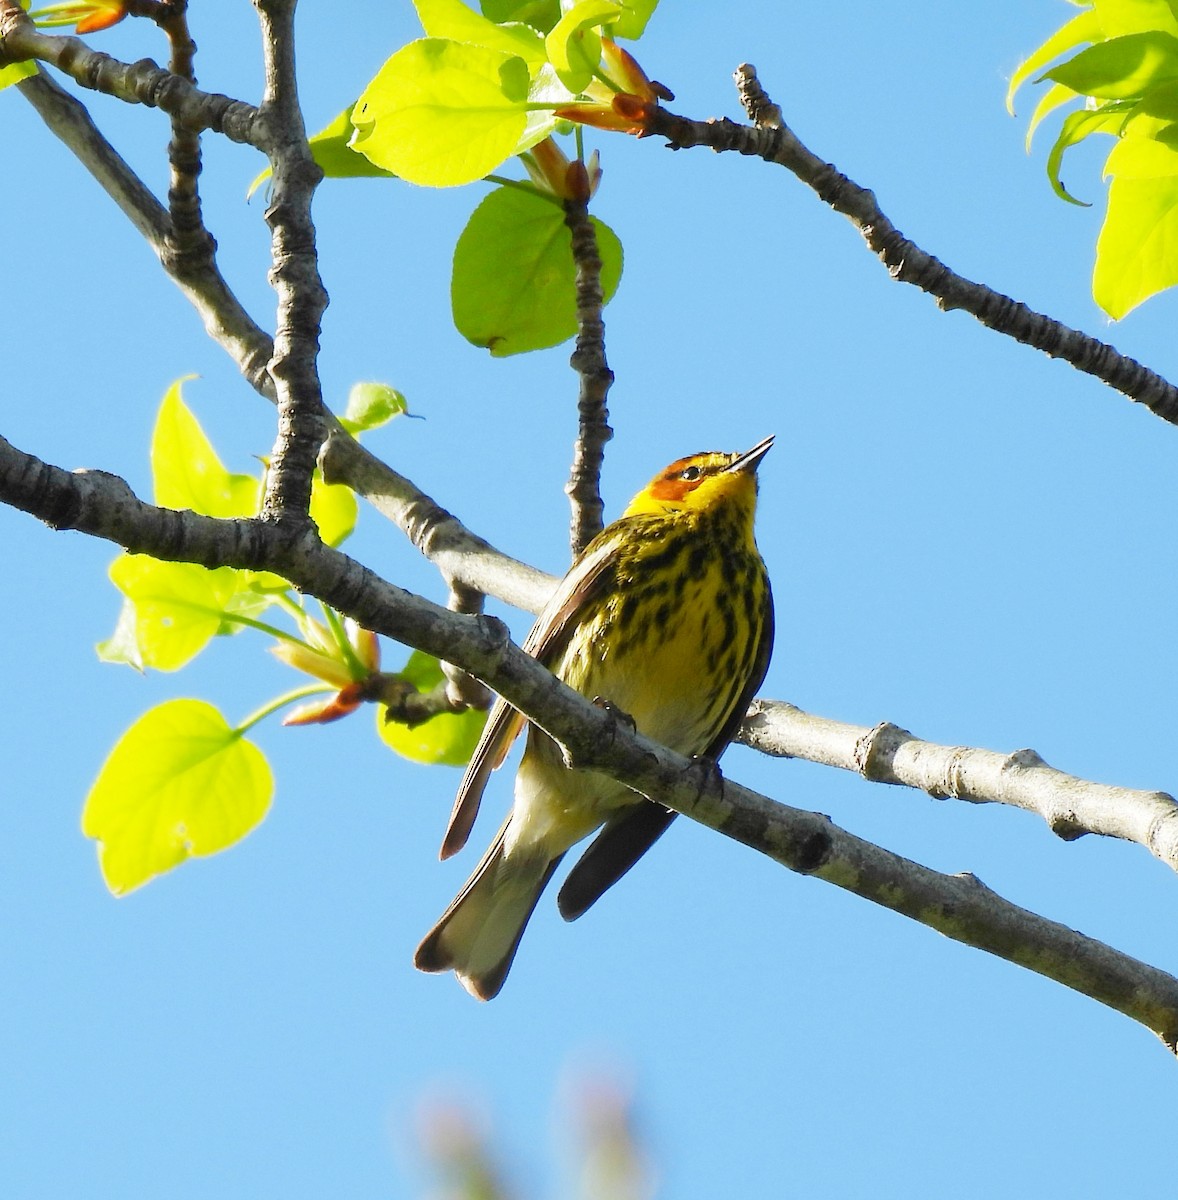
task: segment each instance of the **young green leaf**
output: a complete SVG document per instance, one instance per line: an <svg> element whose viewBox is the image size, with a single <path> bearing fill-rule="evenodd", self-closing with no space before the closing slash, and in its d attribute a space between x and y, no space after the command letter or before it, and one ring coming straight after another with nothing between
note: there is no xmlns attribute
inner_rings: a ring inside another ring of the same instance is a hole
<svg viewBox="0 0 1178 1200"><path fill-rule="evenodd" d="M474 211L455 248L451 292L453 319L459 332L474 344L489 349L494 356L505 356L556 345L576 333L575 271L571 248L571 237L559 206L536 194L504 186L490 193ZM615 234L601 222L594 220L601 260L603 293L607 302L616 291L622 271L622 247Z"/></svg>
<svg viewBox="0 0 1178 1200"><path fill-rule="evenodd" d="M112 580L135 609L134 651L120 616L120 629L108 645L122 654L125 661L133 661L136 654L138 665L165 671L177 670L191 660L220 630L227 613L232 612L231 599L243 584L242 574L229 567L209 570L196 564L159 561L146 556L124 554L115 560L108 571Z"/></svg>
<svg viewBox="0 0 1178 1200"><path fill-rule="evenodd" d="M23 61L0 67L0 90L1 90L37 74L38 70L37 64L32 61Z"/></svg>
<svg viewBox="0 0 1178 1200"><path fill-rule="evenodd" d="M182 384L191 376L176 381L169 388L161 404L153 434L151 449L155 502L162 507L186 509L208 516L227 518L256 515L260 499L260 480L252 476L228 473L195 417L182 398Z"/></svg>
<svg viewBox="0 0 1178 1200"><path fill-rule="evenodd" d="M1080 44L1100 41L1104 36L1098 15L1089 8L1076 16L1051 35L1016 69L1011 78L1006 99L1007 109L1013 116L1015 94L1023 84L1051 62Z"/></svg>
<svg viewBox="0 0 1178 1200"><path fill-rule="evenodd" d="M1098 305L1113 319L1119 319L1147 298L1178 282L1178 174L1155 176L1115 178L1110 186L1107 216L1098 239L1092 294ZM1144 163L1129 164L1137 170L1144 170Z"/></svg>
<svg viewBox="0 0 1178 1200"><path fill-rule="evenodd" d="M476 45L520 56L535 67L547 60L543 40L535 30L526 25L515 22L501 24L471 10L460 0L413 0L420 21L427 37L444 39Z"/></svg>
<svg viewBox="0 0 1178 1200"><path fill-rule="evenodd" d="M125 894L192 857L209 856L239 841L262 821L271 803L273 776L262 752L232 729L216 709L201 701L178 698L147 711L119 740L104 764L86 800L82 818L82 833L98 842L99 863L106 885L115 896Z"/></svg>
<svg viewBox="0 0 1178 1200"><path fill-rule="evenodd" d="M352 148L349 144L355 130L349 117L355 105L349 105L322 130L308 139L313 159L323 170L326 177L333 178L356 177L394 177L392 172L376 165ZM259 186L271 177L271 171L269 166L251 182L245 198L250 199Z"/></svg>
<svg viewBox="0 0 1178 1200"><path fill-rule="evenodd" d="M350 145L378 165L422 186L454 186L483 177L514 153L527 126L529 78L528 66L520 56L444 39L428 38L410 43L391 57L364 91L351 117L356 130Z"/></svg>
<svg viewBox="0 0 1178 1200"><path fill-rule="evenodd" d="M339 419L342 426L354 436L379 427L395 417L407 413L407 404L404 396L389 385L377 382L358 382L350 389L344 415Z"/></svg>
<svg viewBox="0 0 1178 1200"><path fill-rule="evenodd" d="M464 765L472 754L486 719L486 712L470 710L460 713L443 713L412 727L386 719L387 708L383 705L377 705L377 729L380 737L397 753L410 760L432 765ZM428 691L442 681L443 675L439 660L415 650L401 673L420 691Z"/></svg>
<svg viewBox="0 0 1178 1200"><path fill-rule="evenodd" d="M1044 77L1063 84L1080 94L1105 99L1123 99L1142 96L1151 86L1178 78L1178 36L1154 31L1127 35L1093 45L1046 73Z"/></svg>
<svg viewBox="0 0 1178 1200"><path fill-rule="evenodd" d="M480 7L484 15L493 22L502 23L516 21L525 23L542 33L548 33L561 17L560 0L481 0Z"/></svg>
<svg viewBox="0 0 1178 1200"><path fill-rule="evenodd" d="M616 38L635 40L641 37L649 20L658 4L658 0L619 0L622 13L613 27L612 36Z"/></svg>
<svg viewBox="0 0 1178 1200"><path fill-rule="evenodd" d="M1123 127L1127 105L1114 101L1096 110L1083 109L1070 114L1065 119L1047 160L1047 171L1055 193L1068 202L1080 205L1086 204L1074 198L1065 188L1060 177L1062 160L1066 150L1094 132L1116 134Z"/></svg>
<svg viewBox="0 0 1178 1200"><path fill-rule="evenodd" d="M1157 30L1178 36L1178 17L1173 0L1092 0L1095 12L1102 29L1102 36L1109 39L1135 33Z"/></svg>
<svg viewBox="0 0 1178 1200"><path fill-rule="evenodd" d="M351 489L344 484L328 484L324 482L320 470L313 471L310 516L318 528L321 539L330 546L337 546L349 536L354 529L358 514L357 500Z"/></svg>
<svg viewBox="0 0 1178 1200"><path fill-rule="evenodd" d="M564 14L545 39L547 54L562 83L574 93L580 93L587 87L599 66L601 55L601 26L618 20L622 11L616 0L578 0Z"/></svg>
<svg viewBox="0 0 1178 1200"><path fill-rule="evenodd" d="M110 638L96 644L95 649L100 660L115 664L128 665L141 672L145 669L138 643L136 611L133 602L124 598L115 629Z"/></svg>

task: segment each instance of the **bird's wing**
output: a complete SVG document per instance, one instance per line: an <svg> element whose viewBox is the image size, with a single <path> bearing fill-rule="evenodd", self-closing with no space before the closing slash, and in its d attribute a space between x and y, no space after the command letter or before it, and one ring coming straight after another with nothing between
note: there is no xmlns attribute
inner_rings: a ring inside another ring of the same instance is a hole
<svg viewBox="0 0 1178 1200"><path fill-rule="evenodd" d="M570 871L558 894L557 903L561 916L570 921L580 916L633 866L666 830L677 813L645 798L640 804L628 807L608 821ZM705 751L703 757L717 759L735 735L767 672L774 641L774 615L771 588L767 585L762 615L762 624L752 671L725 724Z"/></svg>
<svg viewBox="0 0 1178 1200"><path fill-rule="evenodd" d="M585 605L599 592L608 578L617 543L615 537L590 545L560 583L521 647L545 666L550 666L564 649L571 632L578 624ZM495 701L457 792L439 857L446 859L463 848L472 829L489 775L502 764L512 744L526 722L523 716L500 698Z"/></svg>

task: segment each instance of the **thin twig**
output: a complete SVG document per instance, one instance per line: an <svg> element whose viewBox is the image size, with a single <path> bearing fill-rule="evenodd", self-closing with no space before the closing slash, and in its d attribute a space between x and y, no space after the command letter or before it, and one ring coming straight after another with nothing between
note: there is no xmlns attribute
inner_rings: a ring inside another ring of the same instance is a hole
<svg viewBox="0 0 1178 1200"><path fill-rule="evenodd" d="M270 461L262 507L263 519L307 523L313 469L327 431L317 362L322 314L329 302L318 271L315 228L311 216L311 198L324 173L310 152L298 97L294 45L294 0L255 0L262 26L266 81L261 111L268 136L266 140L273 178L271 197L265 216L271 231L271 283L278 297L273 355L269 365L277 396L278 434Z"/></svg>
<svg viewBox="0 0 1178 1200"><path fill-rule="evenodd" d="M444 695L455 712L469 707L484 711L490 707L492 695L483 683L459 667L447 661L442 661L441 666L445 676ZM452 612L467 615L477 615L483 612L485 594L455 580L449 580L447 607Z"/></svg>
<svg viewBox="0 0 1178 1200"><path fill-rule="evenodd" d="M168 145L169 172L168 206L172 224L171 253L176 259L190 260L195 270L212 263L217 245L203 222L198 182L202 166L200 132L190 129L177 118L172 118L172 135ZM173 74L195 85L194 61L196 45L191 36L187 18L187 0L172 0L167 4L158 6L154 19L168 39L170 50L169 67Z"/></svg>
<svg viewBox="0 0 1178 1200"><path fill-rule="evenodd" d="M220 94L206 93L146 58L132 65L92 50L77 37L50 36L40 33L15 0L0 0L0 63L37 60L54 65L85 88L109 94L127 102L157 107L192 130L213 129L233 141L265 149L266 130L256 107Z"/></svg>
<svg viewBox="0 0 1178 1200"><path fill-rule="evenodd" d="M167 211L99 131L84 105L60 86L45 72L20 82L17 87L49 128L72 152L140 232L167 272L199 313L209 336L226 350L248 382L262 394L273 400L273 386L266 367L273 350L269 335L256 324L232 292L213 260L197 260L172 254L170 241L171 221Z"/></svg>
<svg viewBox="0 0 1178 1200"><path fill-rule="evenodd" d="M601 281L602 267L594 225L588 213L587 200L566 200L564 204L565 222L572 234L572 251L575 267L578 336L570 362L580 377L578 404L578 431L570 477L565 489L572 508L570 539L573 556L578 556L603 526L603 505L600 493L600 476L605 444L613 437L608 423L607 396L614 377L606 358L602 311L604 302Z"/></svg>
<svg viewBox="0 0 1178 1200"><path fill-rule="evenodd" d="M564 747L576 767L604 772L637 791L759 851L793 871L821 878L965 943L1016 963L1130 1016L1156 1033L1174 1053L1178 1039L1178 979L1082 934L1010 903L969 875L943 875L847 833L819 814L791 808L721 778L713 765L694 763L632 732L615 714L578 696L512 643L501 621L455 614L391 585L348 556L323 544L308 528L295 537L262 520L222 520L143 504L122 479L100 471L66 472L19 451L0 438L0 499L59 528L71 528L113 541L132 552L204 565L272 570L370 630L455 662L487 683Z"/></svg>
<svg viewBox="0 0 1178 1200"><path fill-rule="evenodd" d="M993 289L957 274L899 232L878 206L873 193L850 180L803 145L758 86L753 68L745 64L736 73L741 94L765 124L751 127L723 119L697 122L652 105L644 109L644 132L665 137L672 149L707 146L718 152L733 151L783 166L814 190L820 199L851 220L894 279L917 286L934 297L942 310L963 309L985 325L1098 378L1167 421L1178 425L1178 387L1109 345L1069 327Z"/></svg>

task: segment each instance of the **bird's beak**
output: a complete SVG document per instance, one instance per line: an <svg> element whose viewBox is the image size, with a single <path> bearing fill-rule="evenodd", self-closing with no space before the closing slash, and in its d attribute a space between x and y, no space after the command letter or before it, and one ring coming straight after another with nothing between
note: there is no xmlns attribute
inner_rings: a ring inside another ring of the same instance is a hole
<svg viewBox="0 0 1178 1200"><path fill-rule="evenodd" d="M764 456L774 444L774 435L770 435L746 452L740 455L730 464L726 467L722 473L736 473L740 472L751 473L755 472Z"/></svg>

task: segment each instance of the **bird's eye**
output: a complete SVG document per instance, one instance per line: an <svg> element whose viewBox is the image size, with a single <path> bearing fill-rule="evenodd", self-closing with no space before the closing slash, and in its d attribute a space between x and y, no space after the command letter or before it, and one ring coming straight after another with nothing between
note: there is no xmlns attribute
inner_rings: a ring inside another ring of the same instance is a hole
<svg viewBox="0 0 1178 1200"><path fill-rule="evenodd" d="M701 468L697 465L691 465L682 470L680 474L680 478L685 481L692 482L697 481L701 476Z"/></svg>

